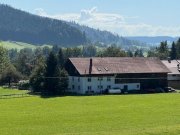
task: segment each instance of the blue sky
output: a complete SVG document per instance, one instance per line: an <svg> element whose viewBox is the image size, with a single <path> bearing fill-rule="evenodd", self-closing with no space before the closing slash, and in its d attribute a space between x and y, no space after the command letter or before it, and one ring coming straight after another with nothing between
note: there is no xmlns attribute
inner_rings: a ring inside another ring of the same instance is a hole
<svg viewBox="0 0 180 135"><path fill-rule="evenodd" d="M8 4L16 8L24 10L38 15L51 17L53 18L65 20L70 21L75 21L81 24L87 25L91 27L98 28L104 30L108 30L123 36L155 36L159 35L178 36L180 35L180 21L179 17L180 13L179 10L180 0L0 0L0 3Z"/></svg>

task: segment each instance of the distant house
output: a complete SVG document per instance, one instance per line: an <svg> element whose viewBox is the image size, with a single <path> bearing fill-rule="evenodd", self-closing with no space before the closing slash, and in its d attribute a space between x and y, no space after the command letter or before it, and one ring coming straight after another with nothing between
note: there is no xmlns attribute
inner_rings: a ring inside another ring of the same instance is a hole
<svg viewBox="0 0 180 135"><path fill-rule="evenodd" d="M119 88L123 90L123 91L142 90L142 91L148 89L162 88L167 87L167 73L170 72L164 64L157 58L150 58L130 57L95 57L91 58L69 58L67 62L65 67L69 74L69 90L72 92L83 94L88 93L100 93L106 90L106 89Z"/></svg>
<svg viewBox="0 0 180 135"><path fill-rule="evenodd" d="M168 73L168 85L171 87L178 89L180 88L180 63L179 65L180 60L162 60L163 64L172 72L170 73Z"/></svg>

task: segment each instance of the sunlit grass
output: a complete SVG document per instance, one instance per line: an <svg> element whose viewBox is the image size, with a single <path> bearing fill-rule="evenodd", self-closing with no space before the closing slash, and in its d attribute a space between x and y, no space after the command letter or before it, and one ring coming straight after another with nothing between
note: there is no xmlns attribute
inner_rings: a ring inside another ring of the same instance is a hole
<svg viewBox="0 0 180 135"><path fill-rule="evenodd" d="M50 98L30 97L26 98L4 99L0 99L0 134L5 135L75 135L141 135L180 135L180 96L179 92L174 94L160 94L138 95L93 96L73 96Z"/></svg>

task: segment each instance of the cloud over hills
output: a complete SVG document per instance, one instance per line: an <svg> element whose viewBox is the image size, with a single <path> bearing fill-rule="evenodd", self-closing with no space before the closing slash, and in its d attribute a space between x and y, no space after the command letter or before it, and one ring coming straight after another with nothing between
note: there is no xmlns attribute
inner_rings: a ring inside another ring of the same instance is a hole
<svg viewBox="0 0 180 135"><path fill-rule="evenodd" d="M51 15L46 12L42 9L41 8L35 9L35 13L38 15L43 16L69 21L74 21L80 24L86 25L94 28L98 28L102 30L107 30L118 34L124 36L160 36L158 35L164 36L168 36L166 35L172 36L176 36L180 35L180 26L159 26L148 24L142 22L138 22L137 24L137 21L139 17L137 16L133 16L131 17L113 13L106 13L98 11L98 7L94 7L90 9L83 9L79 12L81 13L73 13L59 14ZM136 24L133 20L136 19Z"/></svg>

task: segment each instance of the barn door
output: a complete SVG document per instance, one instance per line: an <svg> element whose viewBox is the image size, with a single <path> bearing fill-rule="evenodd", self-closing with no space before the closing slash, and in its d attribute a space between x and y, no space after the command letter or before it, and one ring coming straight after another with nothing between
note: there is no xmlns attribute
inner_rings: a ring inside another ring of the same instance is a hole
<svg viewBox="0 0 180 135"><path fill-rule="evenodd" d="M128 85L124 85L124 90L127 91L128 89Z"/></svg>

